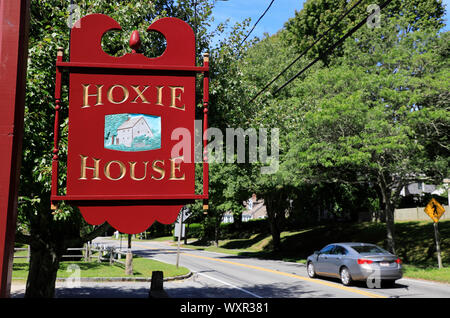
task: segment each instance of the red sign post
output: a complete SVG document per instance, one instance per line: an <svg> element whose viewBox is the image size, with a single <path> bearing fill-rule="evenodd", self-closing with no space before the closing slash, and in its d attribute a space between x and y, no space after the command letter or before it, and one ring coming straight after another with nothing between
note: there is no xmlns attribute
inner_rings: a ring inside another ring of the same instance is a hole
<svg viewBox="0 0 450 318"><path fill-rule="evenodd" d="M163 18L151 24L147 30L161 33L166 39L166 49L160 57L148 58L136 52L140 43L138 31L133 32L130 41L132 52L120 57L112 57L101 49L101 38L108 31L121 29L118 23L107 15L93 14L81 18L73 27L71 33L70 62L63 62L62 50L58 54L56 79L55 136L53 154L51 202L56 205L58 201L64 200L78 207L88 223L96 225L106 221L119 231L129 234L143 232L155 221L166 224L174 222L182 206L197 199L208 200L208 165L204 156L203 184L203 194L195 194L194 132L195 110L195 82L197 73L204 74L204 129L207 128L208 94L208 61L206 57L203 67L195 66L195 38L191 27L183 21L175 18ZM61 73L65 69L70 75L69 100L69 127L67 169L67 191L62 195L58 192L59 112L61 106ZM180 147L181 138L184 146Z"/></svg>
<svg viewBox="0 0 450 318"><path fill-rule="evenodd" d="M26 67L28 40L29 1L0 1L0 59L1 63L0 80L0 147L1 151L0 162L0 283L0 297L9 297L13 259L13 253L17 214L17 198L23 131Z"/></svg>

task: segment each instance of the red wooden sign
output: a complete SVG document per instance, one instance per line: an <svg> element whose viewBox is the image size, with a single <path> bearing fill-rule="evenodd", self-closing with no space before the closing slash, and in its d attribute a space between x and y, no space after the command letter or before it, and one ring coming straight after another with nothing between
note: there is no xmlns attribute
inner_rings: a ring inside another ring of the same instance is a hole
<svg viewBox="0 0 450 318"><path fill-rule="evenodd" d="M75 25L71 32L70 62L63 62L62 53L58 54L57 64L56 91L55 142L53 162L52 199L53 204L60 200L65 200L78 207L88 223L96 225L106 221L119 231L129 234L143 232L155 221L166 224L174 222L182 206L195 200L208 198L208 167L205 156L203 175L204 183L203 194L195 195L194 131L195 109L195 85L196 73L204 73L204 129L207 123L208 89L208 61L206 57L202 68L195 65L195 39L193 31L187 23L175 18L163 18L151 24L147 30L161 33L166 39L166 49L160 57L149 58L135 52L140 44L138 31L133 31L130 41L131 52L120 57L113 57L103 51L101 45L102 36L109 30L121 30L120 25L110 17L100 14L93 14L81 18ZM70 73L69 100L69 128L67 166L67 189L65 195L58 195L58 138L61 80L61 70L66 70ZM180 141L171 134L180 127L186 133L183 137L190 148L174 149Z"/></svg>

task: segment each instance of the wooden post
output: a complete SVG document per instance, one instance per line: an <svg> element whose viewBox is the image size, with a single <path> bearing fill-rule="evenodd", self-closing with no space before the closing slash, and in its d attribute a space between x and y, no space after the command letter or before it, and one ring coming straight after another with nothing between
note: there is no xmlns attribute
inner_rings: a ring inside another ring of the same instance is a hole
<svg viewBox="0 0 450 318"><path fill-rule="evenodd" d="M88 252L89 252L88 247L88 243L86 243L85 248L85 254L84 258L85 262L88 262L89 257Z"/></svg>
<svg viewBox="0 0 450 318"><path fill-rule="evenodd" d="M113 264L114 256L114 248L110 248L110 256L109 261L111 266Z"/></svg>
<svg viewBox="0 0 450 318"><path fill-rule="evenodd" d="M55 106L54 129L54 146L52 152L53 153L52 160L52 168L51 191L51 195L58 195L58 177L59 155L59 129L60 123L59 117L61 106L61 88L62 74L60 69L56 66L55 91ZM63 51L64 51L62 47L58 47L57 52L57 62L63 62ZM53 210L57 210L57 206L56 202L51 201L51 206L49 207Z"/></svg>
<svg viewBox="0 0 450 318"><path fill-rule="evenodd" d="M125 275L133 275L133 269L132 260L133 256L131 250L129 249L126 254L125 269Z"/></svg>
<svg viewBox="0 0 450 318"><path fill-rule="evenodd" d="M98 259L97 259L100 264L101 260L102 252L101 247L97 246L98 252Z"/></svg>
<svg viewBox="0 0 450 318"><path fill-rule="evenodd" d="M204 114L203 123L203 194L208 196L209 190L209 172L208 151L207 146L208 138L207 138L209 102L209 72L205 72L203 80L203 110ZM204 215L208 215L209 204L207 199L203 199L203 211ZM209 68L209 53L204 53L203 66Z"/></svg>
<svg viewBox="0 0 450 318"><path fill-rule="evenodd" d="M438 262L438 266L440 270L443 266L442 263L440 247L440 238L438 230L438 222L434 222L434 230L436 245L437 254Z"/></svg>
<svg viewBox="0 0 450 318"><path fill-rule="evenodd" d="M128 234L128 247L126 256L125 267L125 274L128 275L133 275L133 268L132 263L133 257L131 249L132 234Z"/></svg>
<svg viewBox="0 0 450 318"><path fill-rule="evenodd" d="M1 151L0 156L0 298L10 298L10 292L17 214L17 199L22 148L26 75L28 44L29 14L29 0L17 0L13 1L0 1L0 59L2 67L0 73L0 147Z"/></svg>

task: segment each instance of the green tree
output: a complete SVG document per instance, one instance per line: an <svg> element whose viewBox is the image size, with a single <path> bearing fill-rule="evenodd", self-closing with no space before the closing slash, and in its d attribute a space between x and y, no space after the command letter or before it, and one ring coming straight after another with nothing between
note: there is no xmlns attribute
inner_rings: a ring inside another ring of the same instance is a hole
<svg viewBox="0 0 450 318"><path fill-rule="evenodd" d="M446 44L447 35L438 33L443 24L442 17L444 11L441 1L394 1L382 13L379 28L366 25L329 56L323 55L326 49L368 14L366 6L372 2L363 2L289 71L275 82L273 88L282 83L293 69L297 70L313 58L320 57L321 61L274 97L269 89L251 106L254 124L280 128L280 172L270 176L255 176L260 192L275 198L273 203L267 202L269 219L282 221L288 197L295 198L296 189L309 185L322 185L339 182L357 188L367 186L377 190L387 223L387 245L395 251L393 211L403 185L418 179L430 179L437 180L448 173L448 115L448 70ZM331 26L340 21L339 17L357 1L309 0L280 33L256 44L248 51L243 63L244 82L250 92L257 92L285 66L308 47ZM275 225L274 242L278 240ZM277 213L270 212L273 207Z"/></svg>
<svg viewBox="0 0 450 318"><path fill-rule="evenodd" d="M377 34L373 39L373 52L365 53L357 49L358 41L351 41L346 45L344 57L335 66L317 71L302 83L298 82L293 89L298 96L314 95L315 102L304 105L304 111L301 117L302 127L291 135L291 146L283 169L288 176L295 170L298 179L310 182L351 182L377 186L386 219L388 248L395 252L394 209L400 197L400 191L406 184L419 180L431 180L439 183L448 173L448 131L450 123L448 119L448 83L449 64L442 54L448 34L437 35L436 31L415 31L398 38L394 35L395 43L386 46ZM438 97L447 99L436 103ZM393 24L390 31L395 33ZM385 29L379 32L389 32Z"/></svg>
<svg viewBox="0 0 450 318"><path fill-rule="evenodd" d="M331 27L334 26L320 42L313 46L306 56L313 58L320 57L322 61L327 65L335 57L342 56L343 52L343 47L338 47L329 55L325 55L324 53L332 43L342 36L348 31L354 27L365 17L372 13L377 14L371 9L370 5L382 4L385 1L364 0L360 3L343 19L340 18L351 8L357 3L357 0L350 1L346 0L309 0L304 3L302 10L296 11L295 16L285 23L286 32L285 35L285 40L299 52L303 52ZM380 20L372 15L370 22L375 26L375 23L395 19L402 17L400 27L406 32L412 32L421 29L439 29L443 24L443 19L444 9L442 4L442 0L414 0L410 1L394 0L379 15ZM362 41L363 45L368 43Z"/></svg>
<svg viewBox="0 0 450 318"><path fill-rule="evenodd" d="M233 213L236 222L239 222L244 207L242 202L251 196L251 187L248 170L252 166L245 164L226 163L224 157L226 144L217 138L225 137L227 127L248 127L248 119L251 115L243 106L245 95L245 87L242 83L242 78L239 67L239 58L246 49L250 43L239 46L249 25L249 19L231 26L225 37L220 42L210 49L210 97L208 109L208 123L211 128L207 137L209 145L209 197L207 214L205 218L200 201L190 206L195 215L191 218L202 221L202 240L213 240L217 246L220 236L220 227L224 214L228 212ZM198 194L201 190L202 165L198 165L196 175L198 179L196 183ZM225 32L228 27L227 24L219 24L218 31ZM220 135L215 136L212 132L218 129ZM198 110L203 115L203 108L199 106ZM213 161L214 157L218 161Z"/></svg>
<svg viewBox="0 0 450 318"><path fill-rule="evenodd" d="M292 74L292 69L282 75L265 91L256 99L250 103L252 98L283 70L287 64L295 58L296 51L284 41L285 29L280 32L270 37L266 36L249 48L239 65L240 69L240 79L245 90L245 102L241 106L247 114L247 125L257 130L261 127L268 129L279 128L279 161L283 162L288 149L287 137L290 131L297 129L298 123L297 107L298 101L296 97L288 98L284 91L275 99L271 91L286 81ZM253 185L252 190L260 197L264 198L268 219L269 227L271 232L273 249L277 251L281 249L281 232L286 224L286 217L291 211L291 200L295 200L297 190L293 187L290 178L285 178L279 170L275 169L269 175L261 172L262 163L253 164L250 177ZM272 134L267 145L271 143ZM303 58L298 62L304 62Z"/></svg>
<svg viewBox="0 0 450 318"><path fill-rule="evenodd" d="M128 118L128 114L111 114L113 115L108 115L108 120L105 124L104 135L105 142L110 141L111 141L111 144L115 144L114 139L115 138L117 134L117 130L123 122L124 123Z"/></svg>

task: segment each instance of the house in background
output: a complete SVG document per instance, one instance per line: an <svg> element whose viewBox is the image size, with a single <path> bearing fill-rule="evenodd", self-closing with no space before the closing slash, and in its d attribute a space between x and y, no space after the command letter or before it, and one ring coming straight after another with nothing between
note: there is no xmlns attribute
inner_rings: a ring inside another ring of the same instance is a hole
<svg viewBox="0 0 450 318"><path fill-rule="evenodd" d="M257 199L256 194L253 194L251 198L246 202L246 210L242 212L242 221L245 222L251 220L262 219L267 218L267 214L266 207L264 204L264 200L262 199Z"/></svg>
<svg viewBox="0 0 450 318"><path fill-rule="evenodd" d="M429 185L422 182L417 182L408 185L404 187L401 191L400 195L405 196L403 197L410 195L422 195L426 193L432 193L438 188L434 185Z"/></svg>
<svg viewBox="0 0 450 318"><path fill-rule="evenodd" d="M124 145L128 147L131 147L134 138L141 136L146 136L152 139L153 134L149 126L143 116L137 116L135 117L128 117L128 119L117 128L116 145Z"/></svg>
<svg viewBox="0 0 450 318"><path fill-rule="evenodd" d="M266 207L263 199L257 199L256 194L253 194L251 198L244 202L244 206L247 208L242 212L242 222L246 222L250 220L262 219L267 218L267 214ZM234 219L233 212L229 211L224 214L222 221L224 223L234 223Z"/></svg>
<svg viewBox="0 0 450 318"><path fill-rule="evenodd" d="M227 211L227 213L226 211L222 218L222 223L234 223L234 217L232 212L231 211Z"/></svg>

